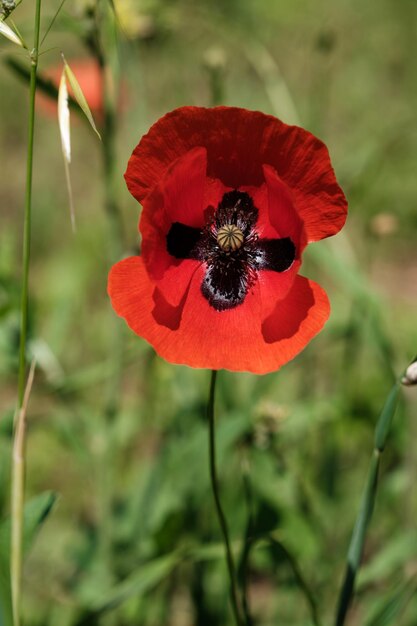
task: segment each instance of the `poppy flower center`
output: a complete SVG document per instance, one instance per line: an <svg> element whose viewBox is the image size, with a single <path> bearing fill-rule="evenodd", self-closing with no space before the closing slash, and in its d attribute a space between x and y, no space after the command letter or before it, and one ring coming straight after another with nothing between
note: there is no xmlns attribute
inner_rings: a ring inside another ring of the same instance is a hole
<svg viewBox="0 0 417 626"><path fill-rule="evenodd" d="M283 272L290 268L296 256L296 247L289 237L270 239L260 237L256 228L260 212L254 205L253 200L248 193L235 190L225 193L217 208L209 207L207 223L200 229L176 222L171 225L166 237L167 253L178 259L196 259L205 265L205 275L201 285L201 292L212 307L218 311L224 311L242 304L257 279L259 271L264 270Z"/></svg>
<svg viewBox="0 0 417 626"><path fill-rule="evenodd" d="M221 248L225 251L234 251L241 247L244 240L244 236L242 230L233 224L227 224L219 229L217 232L217 242Z"/></svg>

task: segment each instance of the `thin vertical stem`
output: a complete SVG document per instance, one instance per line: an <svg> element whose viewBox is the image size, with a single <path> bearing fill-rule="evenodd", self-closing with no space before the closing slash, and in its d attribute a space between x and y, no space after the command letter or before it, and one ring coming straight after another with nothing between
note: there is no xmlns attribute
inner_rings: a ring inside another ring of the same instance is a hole
<svg viewBox="0 0 417 626"><path fill-rule="evenodd" d="M114 71L117 52L114 19L109 3L96 4L95 31L89 45L100 69L102 80L103 121L101 131L103 195L103 200L107 221L107 232L106 241L109 267L120 259L124 245L122 217L117 198L117 165L116 142L118 126L117 99L118 72ZM119 410L123 369L124 330L115 316L111 315L109 322L109 339L108 350L112 357L113 366L111 375L107 383L104 398L104 416L102 448L100 452L99 469L100 480L98 490L101 523L99 529L99 550L109 578L113 579L112 562L112 506L114 483L114 474L111 461L114 448L111 444L111 431ZM114 623L114 617L108 616L105 624Z"/></svg>
<svg viewBox="0 0 417 626"><path fill-rule="evenodd" d="M33 382L35 370L35 361L33 360L29 373L24 393L22 405L17 413L16 420L12 456L11 512L12 524L10 555L10 568L12 595L13 625L19 624L20 606L20 583L22 574L23 546L22 538L23 534L24 504L25 451L26 415L29 398Z"/></svg>
<svg viewBox="0 0 417 626"><path fill-rule="evenodd" d="M34 43L33 49L30 54L31 63L30 80L29 115L28 134L27 163L23 241L23 271L21 303L20 336L18 390L19 407L22 406L24 396L26 375L26 354L27 332L28 310L28 292L30 257L31 231L32 182L33 166L34 131L35 123L35 102L40 26L41 0L36 0Z"/></svg>
<svg viewBox="0 0 417 626"><path fill-rule="evenodd" d="M23 269L21 299L20 334L18 384L18 407L14 439L15 443L12 460L11 519L10 572L11 582L13 622L14 626L20 626L20 610L22 567L23 519L25 481L24 460L25 429L24 415L26 396L25 391L28 312L29 302L28 294L30 259L32 191L35 114L35 104L40 28L41 0L36 0L34 31L34 45L29 57L31 62L29 102L27 159L23 243ZM31 375L33 380L33 371Z"/></svg>
<svg viewBox="0 0 417 626"><path fill-rule="evenodd" d="M217 371L213 370L211 376L209 398L207 408L207 415L209 423L209 456L211 484L219 522L223 536L230 582L230 593L232 606L235 619L237 626L242 626L244 625L238 592L236 573L232 550L231 549L228 529L226 520L220 500L216 464L215 427L214 406Z"/></svg>
<svg viewBox="0 0 417 626"><path fill-rule="evenodd" d="M116 138L117 130L116 95L114 83L115 79L111 72L111 67L106 53L102 55L103 90L104 112L103 138L102 143L103 164L104 198L106 214L108 219L109 266L119 260L123 250L123 227L121 215L117 200L116 169ZM112 321L113 327L111 332L109 349L114 363L113 374L108 382L107 402L105 411L108 421L112 422L118 411L119 406L121 382L123 367L123 329L116 317L112 314Z"/></svg>

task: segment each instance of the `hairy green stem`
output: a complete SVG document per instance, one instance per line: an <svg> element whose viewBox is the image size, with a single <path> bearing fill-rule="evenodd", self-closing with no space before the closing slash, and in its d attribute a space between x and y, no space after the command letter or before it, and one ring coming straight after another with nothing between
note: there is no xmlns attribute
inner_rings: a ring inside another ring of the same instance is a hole
<svg viewBox="0 0 417 626"><path fill-rule="evenodd" d="M233 612L237 626L244 626L244 621L242 615L242 611L238 591L236 572L233 555L231 548L228 529L226 519L221 505L216 467L215 425L214 406L217 371L213 370L211 376L209 398L207 408L207 414L209 425L209 452L210 474L211 483L217 514L223 537L230 582L230 593Z"/></svg>
<svg viewBox="0 0 417 626"><path fill-rule="evenodd" d="M34 44L30 56L31 65L30 76L30 85L26 183L23 240L23 270L21 300L20 335L18 383L18 409L17 416L22 416L25 398L28 312L29 303L28 294L30 258L32 193L35 111L35 101L40 29L41 0L36 0L34 31ZM11 523L11 547L10 569L12 600L13 622L14 626L20 626L20 612L22 564L24 490L25 486L24 455L25 434L23 417L15 422L15 448L12 458Z"/></svg>

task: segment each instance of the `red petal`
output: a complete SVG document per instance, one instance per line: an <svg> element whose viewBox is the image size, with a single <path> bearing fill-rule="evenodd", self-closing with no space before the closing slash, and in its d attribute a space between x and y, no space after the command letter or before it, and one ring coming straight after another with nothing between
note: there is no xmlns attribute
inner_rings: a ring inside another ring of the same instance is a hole
<svg viewBox="0 0 417 626"><path fill-rule="evenodd" d="M207 148L208 168L207 173L209 177L219 179L228 187L260 186L263 182L263 164L271 165L291 191L291 196L304 223L309 242L337 233L345 222L347 209L346 198L337 183L326 146L310 133L296 126L289 126L274 117L233 107L219 107L208 109L196 107L184 107L173 111L155 123L136 148L131 156L125 176L130 191L140 202L160 179L171 163L194 147L203 146Z"/></svg>
<svg viewBox="0 0 417 626"><path fill-rule="evenodd" d="M204 211L209 204L216 206L226 189L219 181L213 181L206 178L206 149L197 147L175 161L168 169L161 180L144 201L140 224L142 236L142 257L149 275L171 304L178 302L196 267L196 261L177 259L168 253L167 248L166 237L173 223L177 222L198 228L203 227L205 223Z"/></svg>
<svg viewBox="0 0 417 626"><path fill-rule="evenodd" d="M290 237L297 249L297 258L300 258L302 251L307 243L302 220L296 210L288 187L279 177L274 169L267 165L263 168L268 196L268 204L270 219L277 231L279 237Z"/></svg>
<svg viewBox="0 0 417 626"><path fill-rule="evenodd" d="M259 237L273 239L279 238L282 236L278 230L276 225L271 217L269 206L268 191L265 183L258 187L247 186L240 187L239 191L243 191L249 194L253 201L254 205L259 210L258 218L255 229Z"/></svg>
<svg viewBox="0 0 417 626"><path fill-rule="evenodd" d="M108 289L115 311L125 319L132 330L149 341L163 358L171 362L197 367L251 372L262 374L276 370L299 353L322 328L329 315L329 304L325 292L316 284L298 275L286 298L276 304L274 310L264 320L257 284L242 305L228 311L219 312L214 310L201 294L200 287L204 269L198 268L176 307L169 305L150 279L140 257L131 257L120 262L113 267L110 274Z"/></svg>
<svg viewBox="0 0 417 626"><path fill-rule="evenodd" d="M283 272L279 272L267 270L261 270L258 274L258 278L263 316L265 318L274 310L277 303L285 298L293 285L302 262L296 260L289 269Z"/></svg>
<svg viewBox="0 0 417 626"><path fill-rule="evenodd" d="M259 211L259 216L256 226L256 230L260 238L281 238L290 237L297 249L297 258L300 258L303 250L307 242L303 223L294 206L291 196L290 191L287 186L279 177L273 168L269 166L263 166L265 181L260 187L244 187L239 190L246 191L252 198L255 206Z"/></svg>

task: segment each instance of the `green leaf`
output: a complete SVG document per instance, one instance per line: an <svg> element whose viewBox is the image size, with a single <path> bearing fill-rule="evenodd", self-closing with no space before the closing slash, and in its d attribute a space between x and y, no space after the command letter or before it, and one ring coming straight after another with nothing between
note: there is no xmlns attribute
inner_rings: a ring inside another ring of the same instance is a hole
<svg viewBox="0 0 417 626"><path fill-rule="evenodd" d="M354 591L356 577L360 566L366 533L373 511L376 496L378 481L378 475L381 455L384 449L397 404L399 391L399 382L398 380L389 393L375 428L374 447L365 488L363 493L359 512L355 524L348 552L346 572L339 598L336 619L336 626L343 626Z"/></svg>
<svg viewBox="0 0 417 626"><path fill-rule="evenodd" d="M398 383L393 386L390 392L385 403L378 421L375 432L375 448L381 452L385 449L386 442L393 418L397 406L400 387Z"/></svg>
<svg viewBox="0 0 417 626"><path fill-rule="evenodd" d="M278 553L279 556L283 556L288 563L293 573L295 582L300 591L303 595L309 609L312 622L315 626L320 626L321 622L319 615L318 603L312 590L303 573L303 569L298 563L295 555L287 548L283 542L276 538L271 534L268 538L270 542L272 552Z"/></svg>
<svg viewBox="0 0 417 626"><path fill-rule="evenodd" d="M93 594L83 600L90 613L96 615L111 610L124 602L134 595L144 595L165 579L178 564L186 560L199 561L219 560L224 558L224 543L214 543L205 545L187 546L138 566L138 571L128 577L123 581L105 593L101 590L100 595Z"/></svg>
<svg viewBox="0 0 417 626"><path fill-rule="evenodd" d="M375 614L366 622L366 626L390 626L393 624L398 624L398 618L400 614L405 608L408 603L413 596L416 590L416 585L415 580L409 580L403 584L390 596L388 600L384 601Z"/></svg>
<svg viewBox="0 0 417 626"><path fill-rule="evenodd" d="M354 528L348 554L348 562L355 574L360 565L366 531L370 521L374 507L380 461L380 455L376 450L371 459L367 480L358 516Z"/></svg>
<svg viewBox="0 0 417 626"><path fill-rule="evenodd" d="M100 134L96 126L92 115L86 99L78 82L73 72L68 64L64 58L63 58L66 76L70 84L75 98L80 107L84 113L94 131L95 131L100 140L101 140Z"/></svg>
<svg viewBox="0 0 417 626"><path fill-rule="evenodd" d="M2 522L0 526L0 626L11 626L12 622L11 593L10 582L10 537L11 527L10 518ZM51 511L57 499L57 494L50 492L46 492L29 501L25 506L24 513L24 527L23 548L24 556L28 552L38 531Z"/></svg>
<svg viewBox="0 0 417 626"><path fill-rule="evenodd" d="M11 595L11 591L9 573L8 569L4 568L3 560L0 557L0 626L12 626L12 614Z"/></svg>
<svg viewBox="0 0 417 626"><path fill-rule="evenodd" d="M362 589L368 585L374 585L384 580L393 580L393 576L395 572L403 569L413 553L417 544L417 532L413 529L393 536L391 541L378 553L371 558L362 569L358 579L358 589Z"/></svg>
<svg viewBox="0 0 417 626"><path fill-rule="evenodd" d="M343 626L345 622L345 618L353 595L356 576L360 565L366 533L372 514L376 495L380 457L380 451L374 450L369 469L365 489L363 493L359 512L354 527L348 552L346 572L338 603L338 607L336 621L336 626Z"/></svg>
<svg viewBox="0 0 417 626"><path fill-rule="evenodd" d="M94 599L88 608L95 613L101 613L111 609L121 604L133 595L142 595L149 591L168 576L172 570L183 558L183 553L178 551L155 559L145 564L138 566L138 571L133 574L105 594Z"/></svg>
<svg viewBox="0 0 417 626"><path fill-rule="evenodd" d="M59 496L55 492L47 491L32 499L26 503L24 510L24 526L23 549L25 555L27 553L32 544L37 532L44 522L51 511ZM10 530L10 519L6 519L0 526L0 557L4 554L9 552Z"/></svg>

